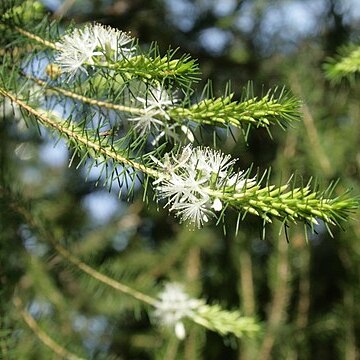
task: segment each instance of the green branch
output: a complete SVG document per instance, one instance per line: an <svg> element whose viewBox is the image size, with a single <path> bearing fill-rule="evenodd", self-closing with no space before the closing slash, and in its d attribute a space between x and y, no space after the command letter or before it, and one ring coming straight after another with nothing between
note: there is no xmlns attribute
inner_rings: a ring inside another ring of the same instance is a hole
<svg viewBox="0 0 360 360"><path fill-rule="evenodd" d="M116 61L108 59L106 63L92 62L93 63L84 62L85 66L105 69L114 70L124 78L128 80L132 78L140 78L146 81L161 81L168 80L177 82L187 88L191 82L195 82L199 80L200 71L196 60L187 55L183 55L178 59L174 59L177 50L169 50L166 56L160 56L158 52L158 48L154 45L147 54L141 54L129 57ZM30 40L53 50L58 53L61 49L57 42L43 39L42 37L22 28L21 26L14 26L13 29ZM141 51L138 47L137 52Z"/></svg>
<svg viewBox="0 0 360 360"><path fill-rule="evenodd" d="M233 334L239 338L245 335L248 336L258 335L261 330L261 326L251 317L243 317L239 311L223 311L220 306L216 305L208 306L210 305L202 305L195 312L192 319L194 322L210 330L215 331L224 336L229 334Z"/></svg>
<svg viewBox="0 0 360 360"><path fill-rule="evenodd" d="M283 221L290 221L294 223L298 220L307 222L311 224L318 224L317 219L322 219L325 223L334 225L338 224L339 220L345 220L351 212L359 207L359 203L357 199L346 198L346 193L341 197L330 198L331 194L314 192L309 187L299 188L288 190L289 186L285 185L278 188L268 185L263 188L255 187L248 189L242 193L237 194L221 195L235 208L245 213L250 213L261 217L267 222L271 222L271 217L275 217Z"/></svg>
<svg viewBox="0 0 360 360"><path fill-rule="evenodd" d="M339 82L342 78L346 77L350 80L353 80L355 76L360 70L360 47L353 45L348 45L339 50L339 55L334 58L329 58L327 62L323 66L325 71L326 77L330 80L334 82Z"/></svg>
<svg viewBox="0 0 360 360"><path fill-rule="evenodd" d="M277 98L275 98L276 90L272 91L270 89L265 96L259 99L250 95L249 91L246 92L245 99L240 101L233 101L233 94L223 97L209 99L205 99L193 105L189 108L174 108L169 112L170 116L176 119L185 118L203 124L226 126L231 125L240 128L245 124L250 124L259 127L267 127L274 124L281 125L290 124L299 119L300 115L299 109L301 105L299 101L282 90Z"/></svg>
<svg viewBox="0 0 360 360"><path fill-rule="evenodd" d="M163 81L164 79L177 81L181 84L187 85L192 81L198 81L200 72L196 60L192 59L189 55L184 55L179 59L172 59L176 52L177 51L169 51L167 55L162 57L158 55L153 56L149 55L139 55L123 59L115 63L110 63L105 66L116 71L125 77L139 77L145 80L154 80ZM156 54L157 50L154 51Z"/></svg>
<svg viewBox="0 0 360 360"><path fill-rule="evenodd" d="M56 86L49 85L46 81L33 77L28 77L29 79L34 81L37 84L44 87L44 90L50 93L55 92L64 96L80 102L94 106L100 107L111 110L114 110L131 114L144 115L146 114L146 110L144 109L117 104L106 101L99 100L88 97L77 93L73 91L64 89Z"/></svg>
<svg viewBox="0 0 360 360"><path fill-rule="evenodd" d="M159 313L160 318L164 316L168 319L177 308L171 309L172 304L165 299L158 299L147 295L101 273L81 260L57 242L51 231L43 226L35 220L30 212L24 207L23 202L18 203L19 200L12 199L12 208L17 212L23 216L25 220L32 229L39 233L42 239L49 242L63 259L69 262L80 270L97 281L121 293L131 297L154 308L155 312ZM258 333L261 328L254 318L248 317L244 317L237 311L228 311L223 309L217 305L207 305L204 300L192 299L188 297L186 293L181 291L181 298L183 307L188 301L189 311L181 317L187 317L192 321L199 325L211 330L217 332L221 335L233 334L238 337L245 335L254 335ZM25 321L38 337L43 342L56 353L70 359L78 360L80 359L59 345L43 332L35 321L23 308L20 298L16 297L14 301ZM175 300L175 306L177 306L173 290L171 300ZM175 321L180 321L177 317Z"/></svg>
<svg viewBox="0 0 360 360"><path fill-rule="evenodd" d="M267 222L271 222L272 216L280 220L293 222L300 221L316 224L318 218L322 219L325 223L334 225L347 218L349 213L358 208L359 204L357 199L346 198L346 196L331 198L325 196L331 196L331 191L320 193L311 191L309 187L297 188L287 191L289 185L285 185L278 188L268 184L262 188L252 185L247 188L245 179L245 187L239 190L235 185L213 190L210 186L200 190L214 200L218 199L225 204L232 207L246 215L248 213L261 217ZM40 109L36 110L1 87L0 94L7 97L38 120L43 125L53 130L58 131L60 135L68 139L75 147L79 147L90 156L96 159L102 156L122 165L126 165L153 178L158 182L166 184L171 181L173 175L170 169L158 171L151 167L122 155L119 149L107 144L108 139L96 138L93 132L80 127L66 121L62 121L54 115ZM173 187L181 192L181 182ZM181 166L177 165L173 170L181 172ZM186 169L189 164L185 163L181 165ZM184 202L181 207L186 207Z"/></svg>
<svg viewBox="0 0 360 360"><path fill-rule="evenodd" d="M20 298L16 296L13 300L14 304L24 321L28 326L34 333L43 344L44 344L56 354L64 359L73 360L85 360L85 359L74 354L69 351L62 346L54 340L43 330L41 328L36 321L31 315L31 314L24 309L22 302Z"/></svg>
<svg viewBox="0 0 360 360"><path fill-rule="evenodd" d="M127 165L136 170L140 171L149 176L157 178L159 175L157 171L130 159L122 155L112 146L107 145L107 139L100 137L97 139L85 130L82 128L66 121L62 121L54 115L40 109L36 110L4 89L0 87L0 94L7 97L30 114L36 117L36 119L46 127L57 131L62 136L69 139L69 141L78 145L88 153L90 149L98 156L104 156L109 159L111 159L122 165Z"/></svg>
<svg viewBox="0 0 360 360"><path fill-rule="evenodd" d="M179 107L174 105L165 112L171 118L168 120L165 115L158 114L164 122L176 122L180 124L190 120L197 123L215 126L227 126L231 125L241 129L244 125L249 124L259 127L265 127L276 124L283 126L283 124L291 124L295 121L299 120L300 113L299 112L300 103L297 99L289 96L283 89L278 98L274 98L277 89L273 91L269 90L267 94L261 99L253 98L240 101L232 101L233 94L223 98L205 99L193 105L189 108ZM61 94L67 97L83 103L108 109L138 115L146 115L146 109L116 104L111 102L94 99L77 93L73 91L50 85L46 82L40 79L33 77L28 77L35 82L44 87L45 91L54 92Z"/></svg>

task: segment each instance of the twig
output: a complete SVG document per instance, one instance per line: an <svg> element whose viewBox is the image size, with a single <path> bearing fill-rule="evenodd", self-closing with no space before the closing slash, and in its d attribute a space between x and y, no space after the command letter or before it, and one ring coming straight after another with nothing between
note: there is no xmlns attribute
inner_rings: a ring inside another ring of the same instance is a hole
<svg viewBox="0 0 360 360"><path fill-rule="evenodd" d="M40 328L38 324L35 320L23 307L21 300L17 295L13 300L13 301L24 321L35 334L39 339L45 345L62 358L70 360L86 360L70 352L60 345L50 337Z"/></svg>

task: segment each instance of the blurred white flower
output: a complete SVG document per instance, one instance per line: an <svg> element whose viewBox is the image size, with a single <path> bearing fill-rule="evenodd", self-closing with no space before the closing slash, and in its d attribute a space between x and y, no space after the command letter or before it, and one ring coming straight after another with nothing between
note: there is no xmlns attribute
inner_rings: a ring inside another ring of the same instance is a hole
<svg viewBox="0 0 360 360"><path fill-rule="evenodd" d="M125 46L134 40L129 35L121 31L97 24L87 24L84 28L78 29L74 29L71 33L64 35L56 45L58 52L55 58L55 62L61 67L62 71L70 73L70 77L74 76L77 70L81 70L87 74L87 71L84 65L93 65L96 61L101 63L106 62L110 59L116 61L132 53L132 49Z"/></svg>
<svg viewBox="0 0 360 360"><path fill-rule="evenodd" d="M223 202L222 198L228 193L244 190L257 184L254 179L248 179L244 172L234 172L233 167L235 160L219 151L206 147L200 147L192 148L191 144L182 149L182 152L176 156L173 154L165 154L163 163L152 157L153 161L162 169L163 174L154 182L160 199L167 199L166 206L178 216L183 221L187 221L199 228L205 224L210 218L215 216L215 212L220 212L223 208Z"/></svg>
<svg viewBox="0 0 360 360"><path fill-rule="evenodd" d="M218 198L216 198L213 203L211 207L216 211L221 211L222 209L222 203L220 199Z"/></svg>
<svg viewBox="0 0 360 360"><path fill-rule="evenodd" d="M183 322L184 318L188 317L191 318L194 313L194 310L198 309L204 303L201 300L190 298L181 285L177 283L168 283L158 297L159 299L155 304L155 310L153 314L156 320L163 326L173 328L176 336L180 339L184 339L186 334Z"/></svg>

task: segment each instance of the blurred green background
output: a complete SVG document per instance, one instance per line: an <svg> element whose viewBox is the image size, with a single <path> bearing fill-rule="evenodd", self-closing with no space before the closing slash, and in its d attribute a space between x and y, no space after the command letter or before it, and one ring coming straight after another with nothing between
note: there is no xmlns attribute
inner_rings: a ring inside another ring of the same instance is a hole
<svg viewBox="0 0 360 360"><path fill-rule="evenodd" d="M13 198L4 193L0 198L0 309L3 313L0 355L16 348L15 359L57 359L23 323L11 301L15 287L21 288L27 309L58 342L89 359L355 359L360 359L360 227L357 213L353 220L333 230L333 238L321 224L306 242L303 226L292 226L288 232L288 242L278 223L268 226L263 240L261 222L249 217L241 224L239 235L234 235L236 214L228 214L226 235L221 228L210 225L201 230L191 231L177 222L167 211L142 202L140 190L131 203L117 198L119 188L115 185L111 192L100 183L95 187L99 175L94 168L88 175L83 168L67 167L71 156L61 140L54 149L55 140L48 136L39 137L35 129L27 129L12 120L21 114L8 111L0 125L0 179L2 186L11 184L12 193L21 193L21 202L30 214L58 237L66 240L66 246L97 269L150 294L165 280L184 282L192 294L220 304L227 309L240 309L244 315L254 316L264 324L264 332L256 339L224 338L191 325L187 340L174 346L171 339L152 326L144 311L133 300L110 291L63 263L51 247L29 228L18 210ZM262 129L251 131L247 144L241 139L236 143L230 138L223 143L223 150L234 155L245 169L251 164L263 170L272 167L272 183L279 184L296 171L307 181L313 175L324 188L331 181L340 178L339 192L351 187L354 194L360 194L359 178L360 160L360 83L332 85L325 78L322 67L328 56L334 56L340 46L357 40L360 32L360 2L355 0L271 0L117 0L44 0L43 4L63 23L95 21L128 31L145 47L157 40L163 54L170 46L199 60L204 82L198 86L199 93L207 78L212 80L215 94L221 95L230 79L234 93L239 97L248 80L253 80L255 94L260 95L269 88L284 85L303 101L302 121L287 130L272 129L272 138Z"/></svg>

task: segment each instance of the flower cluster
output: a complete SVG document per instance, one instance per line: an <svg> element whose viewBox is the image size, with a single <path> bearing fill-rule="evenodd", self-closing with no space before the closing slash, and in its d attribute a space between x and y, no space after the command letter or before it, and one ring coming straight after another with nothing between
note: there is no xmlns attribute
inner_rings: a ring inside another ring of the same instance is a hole
<svg viewBox="0 0 360 360"><path fill-rule="evenodd" d="M178 127L189 141L193 143L194 139L192 132L187 126L176 123L172 123L168 111L171 107L179 101L177 97L169 92L169 91L160 85L156 86L153 86L148 89L146 97L142 97L140 96L136 97L137 102L143 107L143 113L128 120L135 123L134 129L142 136L149 134L155 134L155 137L153 141L153 145L157 144L162 137L180 140L176 131Z"/></svg>
<svg viewBox="0 0 360 360"><path fill-rule="evenodd" d="M134 128L143 136L150 133L154 130L158 132L166 125L163 119L168 120L170 119L166 109L171 106L179 100L175 97L172 97L167 90L160 86L154 87L150 87L147 92L147 96L145 98L140 96L136 97L136 100L140 103L144 110L144 112L138 116L130 118L129 120L135 123Z"/></svg>
<svg viewBox="0 0 360 360"><path fill-rule="evenodd" d="M218 212L223 209L223 201L229 193L243 191L247 188L254 186L256 183L254 179L249 179L244 172L233 172L233 166L236 160L231 160L231 155L225 155L221 152L207 147L199 147L193 148L190 144L182 149L182 152L177 156L166 154L163 163L152 157L153 161L162 168L163 174L154 183L161 199L164 198L168 199L166 206L170 205L170 211L174 211L176 215L181 218L181 221L188 221L199 228Z"/></svg>
<svg viewBox="0 0 360 360"><path fill-rule="evenodd" d="M96 65L105 66L110 63L115 62L124 58L130 58L134 53L134 49L132 46L134 39L124 32L97 24L88 24L84 28L76 29L64 36L55 44L58 51L55 57L55 64L51 64L47 68L48 76L56 78L62 72L69 73L69 80L80 70L88 74L86 66ZM136 115L128 119L133 122L135 131L141 136L145 136L149 134L155 136L151 144L156 145L163 137L181 141L185 137L189 142L193 142L194 138L193 134L188 126L171 121L169 110L180 100L162 85L155 83L151 85L147 85L143 91L145 95L141 96L135 96L135 105L140 108Z"/></svg>
<svg viewBox="0 0 360 360"><path fill-rule="evenodd" d="M84 65L90 65L106 63L110 59L116 61L128 56L133 52L133 48L126 45L133 43L133 38L124 32L97 24L89 24L81 29L75 29L70 33L62 37L60 41L55 44L58 50L58 52L55 58L55 62L61 67L62 71L70 73L70 77L74 75L79 69L86 73L87 71Z"/></svg>
<svg viewBox="0 0 360 360"><path fill-rule="evenodd" d="M162 325L166 327L174 327L175 335L181 340L185 338L185 328L182 320L187 317L191 318L196 310L200 308L204 303L200 300L190 298L184 291L182 285L175 283L166 283L164 290L159 295L159 299L155 304L155 310L153 314L156 320Z"/></svg>

